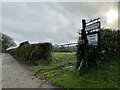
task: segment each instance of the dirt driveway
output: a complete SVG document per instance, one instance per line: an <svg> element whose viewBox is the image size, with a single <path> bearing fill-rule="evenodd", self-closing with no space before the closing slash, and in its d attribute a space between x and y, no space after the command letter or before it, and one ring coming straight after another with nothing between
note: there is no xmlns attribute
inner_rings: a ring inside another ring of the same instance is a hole
<svg viewBox="0 0 120 90"><path fill-rule="evenodd" d="M57 88L57 87L44 82L41 80L36 78L28 72L26 72L20 64L12 58L9 54L0 54L0 56L2 55L2 59L1 57L2 61L2 88Z"/></svg>

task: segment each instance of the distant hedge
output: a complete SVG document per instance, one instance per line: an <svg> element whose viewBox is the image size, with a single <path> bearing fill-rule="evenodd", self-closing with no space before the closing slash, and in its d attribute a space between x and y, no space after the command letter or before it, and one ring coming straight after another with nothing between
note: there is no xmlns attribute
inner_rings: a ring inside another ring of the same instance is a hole
<svg viewBox="0 0 120 90"><path fill-rule="evenodd" d="M25 42L21 43L19 47L14 49L11 49L7 51L9 53L16 59L22 62L24 62L28 64L39 64L37 63L49 64L52 59L51 56L52 44L50 43L43 43L33 44L29 44L29 42Z"/></svg>

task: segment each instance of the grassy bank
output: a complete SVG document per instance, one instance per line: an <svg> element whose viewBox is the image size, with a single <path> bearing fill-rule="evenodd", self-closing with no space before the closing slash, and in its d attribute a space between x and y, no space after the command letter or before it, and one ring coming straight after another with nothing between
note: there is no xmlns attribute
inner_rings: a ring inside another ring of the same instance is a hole
<svg viewBox="0 0 120 90"><path fill-rule="evenodd" d="M119 82L118 69L118 60L116 59L112 59L107 63L106 63L99 65L97 69L92 69L90 70L82 76L77 75L75 71L74 65L72 66L65 67L64 65L67 65L64 63L53 62L56 61L60 59L60 60L62 59L64 61L74 60L75 62L74 58L75 60L75 53L71 52L73 53L55 53L51 54L53 55L53 61L50 66L47 66L41 65L29 67L29 71L30 70L34 72L40 76L40 77L45 78L51 81L52 83L61 87L68 88L117 88L119 87L118 82Z"/></svg>

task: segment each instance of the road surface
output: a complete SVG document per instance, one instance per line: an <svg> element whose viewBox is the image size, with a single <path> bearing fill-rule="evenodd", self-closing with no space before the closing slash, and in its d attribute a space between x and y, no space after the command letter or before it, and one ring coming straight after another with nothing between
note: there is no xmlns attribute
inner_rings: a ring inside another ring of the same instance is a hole
<svg viewBox="0 0 120 90"><path fill-rule="evenodd" d="M45 81L36 78L28 72L25 71L17 61L14 60L16 59L14 59L8 54L0 54L0 56L2 55L2 88L57 88L57 87L44 82Z"/></svg>

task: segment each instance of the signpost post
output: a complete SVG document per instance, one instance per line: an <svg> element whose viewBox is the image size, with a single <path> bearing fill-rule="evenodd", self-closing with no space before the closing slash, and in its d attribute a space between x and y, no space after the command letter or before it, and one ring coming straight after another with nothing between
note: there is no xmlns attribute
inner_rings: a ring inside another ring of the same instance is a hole
<svg viewBox="0 0 120 90"><path fill-rule="evenodd" d="M86 29L86 22L84 18L82 21L82 28L83 28L81 32L82 40L82 44L77 46L81 46L81 55L77 55L81 57L78 59L82 59L81 60L77 60L78 63L79 61L79 65L78 69L80 72L80 74L84 71L86 70L83 70L87 68L87 57L86 59L87 55L86 51L87 49L86 50L87 46L87 41L86 32L85 27ZM80 51L79 49L78 51ZM79 44L80 44L80 43L79 42ZM79 54L79 53L78 52L78 54Z"/></svg>
<svg viewBox="0 0 120 90"><path fill-rule="evenodd" d="M82 21L82 28L81 32L82 40L82 44L80 45L80 42L78 46L82 46L81 47L81 53L80 54L82 55L79 55L79 52L78 55L79 56L81 57L77 59L81 59L76 61L79 62L79 67L76 68L80 71L80 75L85 70L87 69L87 48L90 47L100 47L100 21L97 21L101 18L96 18L98 19L91 20L91 21L86 23L86 21L84 18ZM98 29L97 31L92 31L95 30ZM78 51L80 51L79 49ZM78 66L78 63L77 64Z"/></svg>

